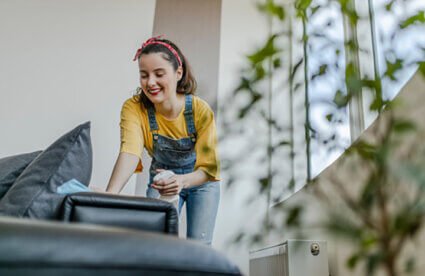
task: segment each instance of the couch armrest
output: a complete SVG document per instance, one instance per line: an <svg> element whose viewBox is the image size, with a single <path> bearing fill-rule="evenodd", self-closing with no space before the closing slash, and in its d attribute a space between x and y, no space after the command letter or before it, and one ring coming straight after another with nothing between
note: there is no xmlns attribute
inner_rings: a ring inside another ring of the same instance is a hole
<svg viewBox="0 0 425 276"><path fill-rule="evenodd" d="M67 195L65 198L61 207L59 215L59 219L66 222L76 222L116 226L141 230L166 233L178 235L178 214L172 203L156 199L143 197L117 195L102 193L84 192Z"/></svg>
<svg viewBox="0 0 425 276"><path fill-rule="evenodd" d="M65 224L57 222L13 218L0 216L0 275L5 276L72 275L87 276L92 275L125 276L129 275L170 276L184 276L241 275L237 267L230 262L227 258L210 247L206 246L194 241L181 239L176 236L105 226L82 224Z"/></svg>

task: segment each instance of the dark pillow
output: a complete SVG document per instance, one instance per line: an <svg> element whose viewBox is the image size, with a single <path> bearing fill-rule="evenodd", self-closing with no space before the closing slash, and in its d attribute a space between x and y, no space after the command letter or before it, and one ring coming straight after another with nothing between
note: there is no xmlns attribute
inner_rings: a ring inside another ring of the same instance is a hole
<svg viewBox="0 0 425 276"><path fill-rule="evenodd" d="M92 165L92 152L90 134L90 121L78 126L74 129L61 137L38 156L21 174L9 190L0 201L0 214L11 216L26 217L45 219L52 219L56 218L59 206L63 200L64 196L56 193L57 187L74 178L88 186L91 177Z"/></svg>
<svg viewBox="0 0 425 276"><path fill-rule="evenodd" d="M7 157L0 159L0 200L8 190L23 171L42 151L36 151L36 152L21 154Z"/></svg>

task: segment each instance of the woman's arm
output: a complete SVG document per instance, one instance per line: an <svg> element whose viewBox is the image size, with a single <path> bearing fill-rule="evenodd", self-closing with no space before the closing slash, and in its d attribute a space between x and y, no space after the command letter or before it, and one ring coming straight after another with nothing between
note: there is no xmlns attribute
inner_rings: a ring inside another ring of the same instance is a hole
<svg viewBox="0 0 425 276"><path fill-rule="evenodd" d="M160 194L166 196L178 194L183 188L189 188L198 186L208 181L208 176L202 169L198 169L188 174L183 174L179 175L177 174L167 179L157 181L152 184L152 187L158 190Z"/></svg>
<svg viewBox="0 0 425 276"><path fill-rule="evenodd" d="M180 175L180 179L183 188L189 188L193 187L198 186L204 183L208 180L208 176L203 170L199 169L187 174Z"/></svg>
<svg viewBox="0 0 425 276"><path fill-rule="evenodd" d="M121 152L118 157L116 162L110 179L107 187L106 192L119 193L123 188L135 170L137 166L140 158L136 155L124 152Z"/></svg>

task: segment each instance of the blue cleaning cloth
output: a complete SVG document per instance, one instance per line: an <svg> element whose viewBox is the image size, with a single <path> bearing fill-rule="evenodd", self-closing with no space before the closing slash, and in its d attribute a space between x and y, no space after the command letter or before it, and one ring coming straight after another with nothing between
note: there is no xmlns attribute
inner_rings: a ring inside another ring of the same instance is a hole
<svg viewBox="0 0 425 276"><path fill-rule="evenodd" d="M87 192L91 191L88 187L77 180L75 179L71 179L63 184L57 188L57 193L60 194L70 194L80 192Z"/></svg>

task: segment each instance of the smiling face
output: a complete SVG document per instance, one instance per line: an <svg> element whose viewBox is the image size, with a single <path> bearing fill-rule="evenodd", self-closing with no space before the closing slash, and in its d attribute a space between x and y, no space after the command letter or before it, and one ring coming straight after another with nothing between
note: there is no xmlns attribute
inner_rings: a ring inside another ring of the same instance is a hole
<svg viewBox="0 0 425 276"><path fill-rule="evenodd" d="M173 101L176 97L177 82L182 78L182 68L180 67L175 70L170 62L165 58L163 53L151 53L149 54L143 54L139 60L140 78L140 82L143 92L154 105L163 104L163 103Z"/></svg>

